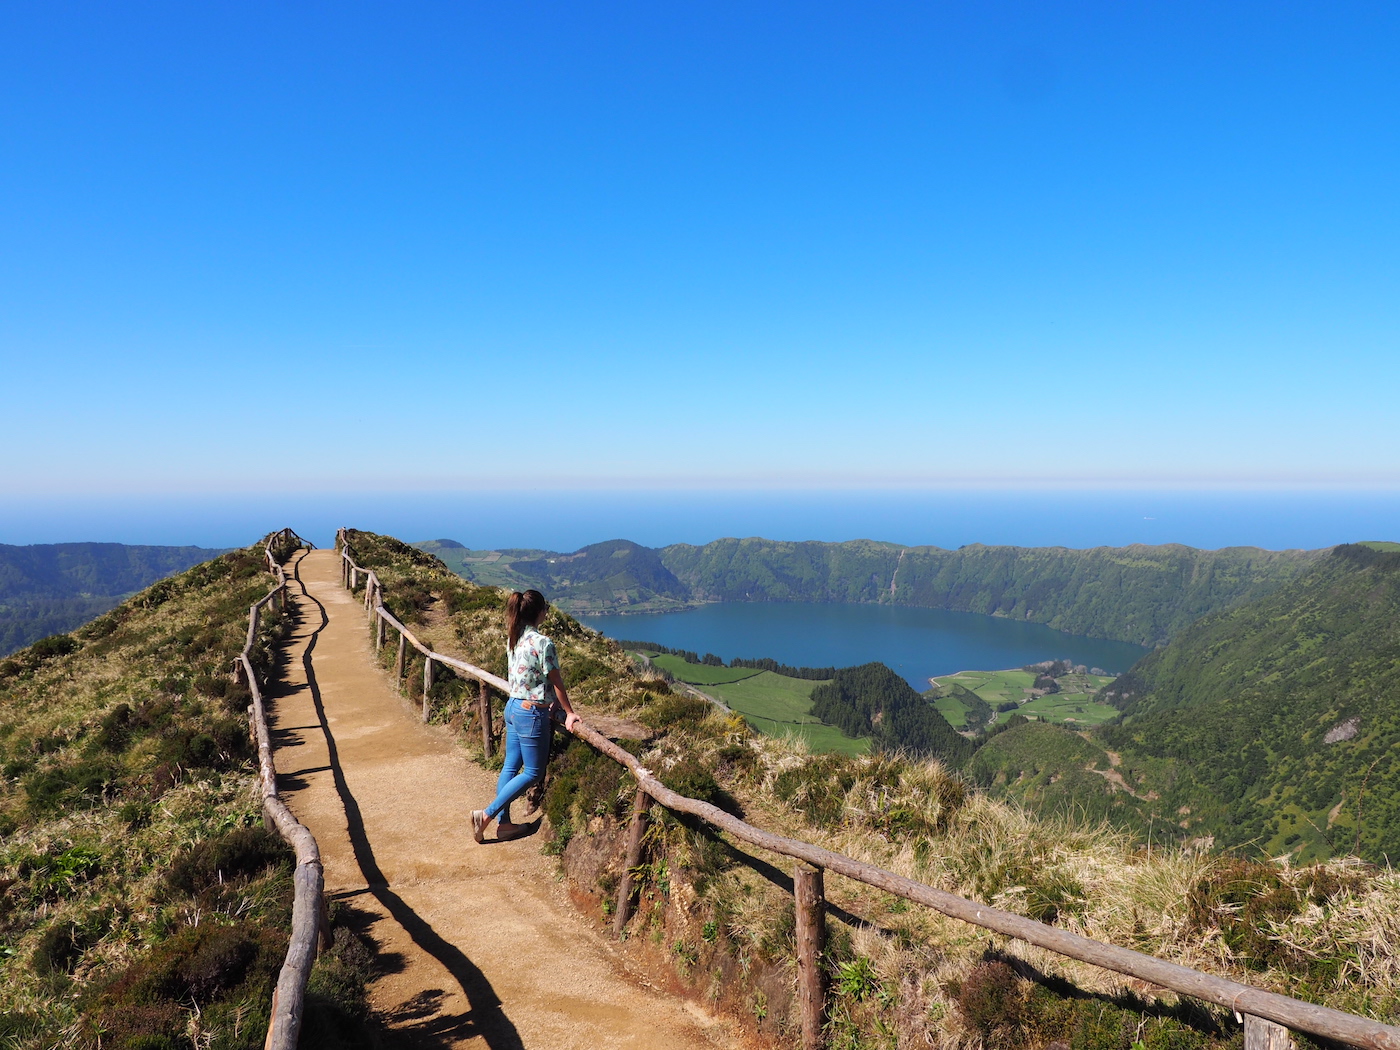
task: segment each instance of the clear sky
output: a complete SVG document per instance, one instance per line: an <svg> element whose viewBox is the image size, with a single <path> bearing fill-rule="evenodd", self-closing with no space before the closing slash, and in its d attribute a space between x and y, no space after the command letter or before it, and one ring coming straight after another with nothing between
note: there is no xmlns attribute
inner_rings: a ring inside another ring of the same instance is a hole
<svg viewBox="0 0 1400 1050"><path fill-rule="evenodd" d="M107 494L504 489L1029 486L1400 489L1400 5L1329 3L474 3L43 3L0 5L0 492L28 500Z"/></svg>

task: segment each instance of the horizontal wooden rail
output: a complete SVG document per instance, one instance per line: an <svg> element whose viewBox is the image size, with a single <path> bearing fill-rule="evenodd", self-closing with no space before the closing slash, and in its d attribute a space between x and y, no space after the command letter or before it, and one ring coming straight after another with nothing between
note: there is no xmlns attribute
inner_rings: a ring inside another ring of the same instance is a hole
<svg viewBox="0 0 1400 1050"><path fill-rule="evenodd" d="M246 683L251 694L250 723L258 754L258 787L265 819L294 850L296 861L291 929L288 949L274 990L270 1022L264 1050L296 1050L303 1018L306 986L317 954L318 942L328 939L329 929L322 920L324 877L318 846L311 832L297 820L280 797L264 701L251 657L260 624L261 610L269 604L282 611L286 605L287 578L272 549L276 540L288 546L294 538L301 545L312 547L287 528L269 538L264 551L269 568L277 578L277 584L268 594L250 607L247 640L235 663L239 678Z"/></svg>
<svg viewBox="0 0 1400 1050"><path fill-rule="evenodd" d="M641 793L670 810L695 816L743 841L816 868L829 870L985 929L1041 947L1058 954L1233 1010L1246 1018L1246 1050L1282 1049L1269 1023L1370 1050L1400 1050L1400 1028L1216 976L1146 954L1099 941L958 896L811 843L760 829L714 806L670 790L626 750L580 721L573 734L627 768L634 775ZM424 655L426 663L440 662L509 697L508 682L465 661L430 650L383 607L377 576L354 563L342 528L337 539L347 566L346 581L363 572L376 589L373 612ZM818 1044L805 1036L811 1027L804 1016L804 1047ZM427 717L426 690L423 716Z"/></svg>

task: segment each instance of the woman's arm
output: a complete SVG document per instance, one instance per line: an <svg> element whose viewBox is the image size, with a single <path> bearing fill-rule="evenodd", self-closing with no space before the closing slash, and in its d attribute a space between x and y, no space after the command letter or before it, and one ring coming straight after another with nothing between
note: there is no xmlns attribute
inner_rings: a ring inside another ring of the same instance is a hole
<svg viewBox="0 0 1400 1050"><path fill-rule="evenodd" d="M573 710L559 670L554 668L549 671L548 679L556 698L563 708L566 714L565 726L568 731L572 732L579 719L577 715Z"/></svg>

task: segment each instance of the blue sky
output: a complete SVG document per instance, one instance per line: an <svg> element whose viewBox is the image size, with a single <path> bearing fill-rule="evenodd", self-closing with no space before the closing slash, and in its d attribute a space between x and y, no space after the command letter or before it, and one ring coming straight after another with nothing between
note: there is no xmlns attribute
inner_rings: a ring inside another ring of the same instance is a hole
<svg viewBox="0 0 1400 1050"><path fill-rule="evenodd" d="M9 3L0 8L0 490L19 500L242 492L879 489L1078 487L1087 490L1400 489L1400 265L1400 9L1392 4L1111 3L1009 4L454 3Z"/></svg>

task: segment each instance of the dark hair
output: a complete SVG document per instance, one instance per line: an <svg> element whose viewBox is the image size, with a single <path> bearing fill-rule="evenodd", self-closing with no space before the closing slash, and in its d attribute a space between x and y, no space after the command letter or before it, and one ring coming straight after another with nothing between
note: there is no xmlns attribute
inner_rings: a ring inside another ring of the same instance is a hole
<svg viewBox="0 0 1400 1050"><path fill-rule="evenodd" d="M506 620L509 650L513 651L526 626L532 626L538 623L548 609L548 604L540 591L532 589L524 592L515 591L508 597L506 605Z"/></svg>

